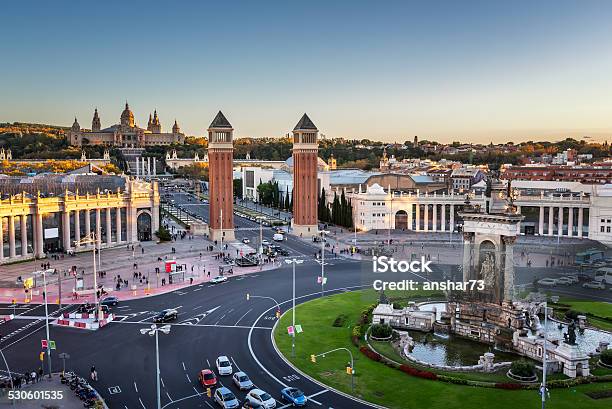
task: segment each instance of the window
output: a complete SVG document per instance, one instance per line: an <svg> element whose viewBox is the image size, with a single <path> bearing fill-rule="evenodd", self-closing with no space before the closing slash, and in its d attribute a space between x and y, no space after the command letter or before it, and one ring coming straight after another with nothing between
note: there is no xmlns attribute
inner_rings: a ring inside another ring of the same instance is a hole
<svg viewBox="0 0 612 409"><path fill-rule="evenodd" d="M600 227L600 232L603 232L601 233L605 232L605 227L603 226Z"/></svg>

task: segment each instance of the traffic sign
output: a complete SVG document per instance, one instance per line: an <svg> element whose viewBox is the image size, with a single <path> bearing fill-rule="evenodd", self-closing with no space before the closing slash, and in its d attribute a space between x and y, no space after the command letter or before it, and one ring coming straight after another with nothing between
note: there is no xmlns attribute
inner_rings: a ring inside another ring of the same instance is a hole
<svg viewBox="0 0 612 409"><path fill-rule="evenodd" d="M43 349L47 349L48 347L48 340L44 339L42 340L41 341L41 345Z"/></svg>
<svg viewBox="0 0 612 409"><path fill-rule="evenodd" d="M317 278L317 283L320 284L326 284L327 282L327 277L323 277L319 276Z"/></svg>
<svg viewBox="0 0 612 409"><path fill-rule="evenodd" d="M30 278L26 278L24 282L24 287L25 289L29 289L33 287L34 285L34 278L32 277L28 277Z"/></svg>
<svg viewBox="0 0 612 409"><path fill-rule="evenodd" d="M294 335L294 327L292 326L288 326L287 329L288 334L290 335Z"/></svg>
<svg viewBox="0 0 612 409"><path fill-rule="evenodd" d="M301 325L297 324L296 323L295 328L296 333L302 333L303 331Z"/></svg>
<svg viewBox="0 0 612 409"><path fill-rule="evenodd" d="M51 350L55 350L56 348L56 342L52 340L49 340L49 345Z"/></svg>

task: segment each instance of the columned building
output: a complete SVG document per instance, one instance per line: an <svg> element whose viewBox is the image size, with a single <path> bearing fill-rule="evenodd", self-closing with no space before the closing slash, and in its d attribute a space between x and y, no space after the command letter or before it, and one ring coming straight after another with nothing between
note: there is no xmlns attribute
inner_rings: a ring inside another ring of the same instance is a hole
<svg viewBox="0 0 612 409"><path fill-rule="evenodd" d="M208 128L209 191L210 213L209 219L210 237L212 241L230 241L235 239L233 216L233 127L220 110Z"/></svg>
<svg viewBox="0 0 612 409"><path fill-rule="evenodd" d="M318 190L317 182L318 178L318 130L308 116L305 113L293 130L293 228L294 234L305 237L316 235L318 231L317 212Z"/></svg>
<svg viewBox="0 0 612 409"><path fill-rule="evenodd" d="M117 176L97 176L83 175L73 176L45 175L46 179L61 177L67 178L69 183L54 182L47 180L30 180L28 186L29 192L14 193L15 188L23 188L20 177L0 179L0 190L10 193L0 194L0 264L45 257L48 252L84 251L92 248L92 243L77 243L94 231L99 246L104 248L144 241L153 240L153 234L159 227L159 194L157 184L139 181ZM61 195L51 191L60 187L64 189ZM116 185L116 190L107 189L111 185ZM96 186L96 178L100 178L100 183ZM72 184L72 190L68 190L68 184ZM105 188L102 193L100 187Z"/></svg>

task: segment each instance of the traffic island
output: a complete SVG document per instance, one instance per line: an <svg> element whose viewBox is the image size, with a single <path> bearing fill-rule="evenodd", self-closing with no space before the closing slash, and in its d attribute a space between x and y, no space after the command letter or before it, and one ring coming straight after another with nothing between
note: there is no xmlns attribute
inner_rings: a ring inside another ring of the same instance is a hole
<svg viewBox="0 0 612 409"><path fill-rule="evenodd" d="M292 357L292 342L287 330L291 325L291 311L286 311L277 324L273 336L276 347L285 360L303 374L326 386L348 395L390 408L401 408L464 409L488 407L494 404L497 409L514 409L518 407L534 407L540 404L540 396L535 389L506 389L501 387L481 387L471 382L467 386L461 378L455 383L443 381L445 375L419 376L424 370L409 370L409 365L403 365L399 369L382 358L379 353L369 350L362 337L357 337L357 346L351 342L353 328L360 320L363 312L376 302L378 294L370 290L328 296L301 304L296 309L296 324L300 324L302 331L295 338L295 356ZM571 382L562 387L551 389L551 399L547 406L556 409L567 409L586 408L592 409L607 408L610 403L608 399L592 400L586 393L612 389L612 382L583 384ZM354 390L351 392L351 376L347 371L348 353L333 353L317 357L312 363L312 356L338 348L350 350L354 358ZM344 325L338 327L333 325L341 313L344 317ZM368 356L359 350L364 347L369 351ZM493 378L491 384L499 383L498 379ZM415 297L424 294L410 294Z"/></svg>

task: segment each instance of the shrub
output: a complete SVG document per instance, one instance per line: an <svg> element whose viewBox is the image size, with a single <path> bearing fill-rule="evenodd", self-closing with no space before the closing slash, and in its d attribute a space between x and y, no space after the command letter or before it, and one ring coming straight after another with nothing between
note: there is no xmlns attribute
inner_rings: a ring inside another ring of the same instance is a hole
<svg viewBox="0 0 612 409"><path fill-rule="evenodd" d="M606 349L606 350L602 352L600 358L603 363L607 365L612 365L612 349Z"/></svg>
<svg viewBox="0 0 612 409"><path fill-rule="evenodd" d="M402 304L400 302L396 301L394 301L392 305L393 307L393 309L402 309L404 308Z"/></svg>
<svg viewBox="0 0 612 409"><path fill-rule="evenodd" d="M524 377L532 377L535 373L535 365L533 362L522 359L512 362L510 369L513 375Z"/></svg>
<svg viewBox="0 0 612 409"><path fill-rule="evenodd" d="M513 383L496 383L494 388L510 390L515 390L522 389L522 385L521 384Z"/></svg>
<svg viewBox="0 0 612 409"><path fill-rule="evenodd" d="M371 328L371 334L373 337L380 338L387 338L391 336L393 331L391 327L387 324L374 324Z"/></svg>
<svg viewBox="0 0 612 409"><path fill-rule="evenodd" d="M580 316L581 314L581 313L577 311L573 310L570 309L565 312L565 317L572 320L576 320L579 314Z"/></svg>
<svg viewBox="0 0 612 409"><path fill-rule="evenodd" d="M348 317L344 314L341 314L335 319L332 325L335 327L343 327Z"/></svg>
<svg viewBox="0 0 612 409"><path fill-rule="evenodd" d="M363 327L360 325L355 325L357 326L353 327L352 333L352 337L353 336L360 338L363 334Z"/></svg>
<svg viewBox="0 0 612 409"><path fill-rule="evenodd" d="M163 242L167 241L171 241L172 238L171 237L170 233L164 226L160 226L159 230L155 232L156 236Z"/></svg>
<svg viewBox="0 0 612 409"><path fill-rule="evenodd" d="M379 362L381 361L381 355L376 352L375 352L364 346L363 346L359 348L360 352L370 359L374 361Z"/></svg>
<svg viewBox="0 0 612 409"><path fill-rule="evenodd" d="M404 364L402 364L399 368L401 371L410 375L415 376L426 379L434 380L438 380L438 375L432 372L423 370L423 371L409 366Z"/></svg>

